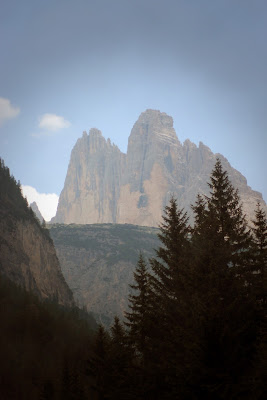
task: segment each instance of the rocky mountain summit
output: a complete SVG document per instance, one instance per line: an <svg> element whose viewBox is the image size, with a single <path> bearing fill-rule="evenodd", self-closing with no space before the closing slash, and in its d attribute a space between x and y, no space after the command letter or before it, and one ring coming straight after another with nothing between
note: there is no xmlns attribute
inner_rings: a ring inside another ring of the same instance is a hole
<svg viewBox="0 0 267 400"><path fill-rule="evenodd" d="M72 151L64 187L61 193L56 216L52 219L52 223L76 223L80 224L105 223L126 223L144 226L158 226L161 219L163 209L168 203L170 198L173 194L178 200L179 207L183 207L191 215L191 205L195 202L197 194L208 194L209 190L207 183L217 157L219 157L234 187L238 188L248 220L254 217L254 211L257 200L265 209L266 205L260 193L252 190L247 184L245 177L231 166L225 157L219 154L215 154L201 142L198 147L188 139L182 144L177 137L173 125L173 119L165 113L154 110L147 110L142 113L133 127L128 142L127 154L122 153L119 148L103 137L100 131L94 128L90 130L89 135L85 132L77 142Z"/></svg>

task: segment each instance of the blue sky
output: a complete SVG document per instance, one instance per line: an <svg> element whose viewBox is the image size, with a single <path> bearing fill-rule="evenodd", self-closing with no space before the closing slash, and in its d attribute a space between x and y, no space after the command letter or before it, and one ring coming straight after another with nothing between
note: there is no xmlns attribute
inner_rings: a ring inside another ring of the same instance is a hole
<svg viewBox="0 0 267 400"><path fill-rule="evenodd" d="M197 144L201 141L215 152L222 153L232 165L244 175L253 189L260 191L267 201L267 185L266 181L267 107L267 2L263 0L112 0L24 0L0 0L0 155L21 184L33 187L40 193L55 193L59 195L62 190L72 147L85 130L96 127L122 150L126 153L128 137L134 123L140 114L148 108L157 109L172 116L177 135L181 142L188 138Z"/></svg>

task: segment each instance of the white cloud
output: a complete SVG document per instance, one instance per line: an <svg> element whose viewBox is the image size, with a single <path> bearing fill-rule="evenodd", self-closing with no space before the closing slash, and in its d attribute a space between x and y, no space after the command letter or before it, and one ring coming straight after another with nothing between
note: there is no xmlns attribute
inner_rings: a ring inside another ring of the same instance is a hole
<svg viewBox="0 0 267 400"><path fill-rule="evenodd" d="M27 198L29 204L30 204L35 201L36 202L41 213L43 217L46 221L50 221L51 218L56 214L59 197L59 196L53 193L53 194L40 193L34 188L30 186L21 185L22 190L22 194Z"/></svg>
<svg viewBox="0 0 267 400"><path fill-rule="evenodd" d="M10 100L0 97L0 127L6 120L14 118L20 113L20 108L18 107L13 107L15 106L11 105Z"/></svg>
<svg viewBox="0 0 267 400"><path fill-rule="evenodd" d="M71 125L69 121L65 120L64 117L56 115L57 114L43 114L39 121L39 128L44 129L46 129L50 131L55 132L59 130L64 128L68 128Z"/></svg>

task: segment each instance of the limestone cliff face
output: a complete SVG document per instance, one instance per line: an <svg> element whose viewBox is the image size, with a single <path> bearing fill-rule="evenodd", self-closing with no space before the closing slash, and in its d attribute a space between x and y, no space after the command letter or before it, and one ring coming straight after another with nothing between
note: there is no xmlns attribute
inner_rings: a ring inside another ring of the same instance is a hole
<svg viewBox="0 0 267 400"><path fill-rule="evenodd" d="M53 242L44 236L36 224L29 221L19 221L13 220L12 224L6 224L4 219L0 219L0 245L1 249L0 258L0 272L19 285L25 287L26 290L33 292L43 299L54 299L60 304L69 306L73 304L73 298L72 293L64 279L54 247Z"/></svg>
<svg viewBox="0 0 267 400"><path fill-rule="evenodd" d="M152 110L148 110L142 113L132 130L128 143L127 158L126 169L123 178L117 210L117 223L132 223L138 225L157 226L162 214L162 209L167 203L173 191L180 182L182 175L178 160L182 157L182 146L177 137L173 125L173 121L171 117L164 113Z"/></svg>
<svg viewBox="0 0 267 400"><path fill-rule="evenodd" d="M64 188L60 196L56 217L52 221L68 223L93 223L116 222L116 207L120 193L121 177L125 162L125 155L121 153L117 146L111 144L110 140L106 141L99 130L95 129L91 129L89 135L84 131L82 138L78 140L71 154L71 158L65 182Z"/></svg>
<svg viewBox="0 0 267 400"><path fill-rule="evenodd" d="M91 130L88 137L85 131L82 138L78 140L72 152L64 188L60 196L57 213L52 222L75 223L101 223L106 222L127 223L145 226L158 226L161 219L163 209L168 203L172 194L177 198L179 206L184 208L192 215L190 204L194 203L198 193L208 194L209 190L207 183L218 156L221 160L224 168L228 173L233 185L238 189L249 219L254 216L255 203L259 200L264 208L266 206L261 194L252 190L247 185L246 179L236 170L232 168L228 162L222 155L212 153L210 149L200 142L198 147L188 139L182 145L176 135L171 117L164 113L154 110L147 110L140 115L131 132L128 143L127 155L121 153L119 149L104 139L100 132L95 129Z"/></svg>

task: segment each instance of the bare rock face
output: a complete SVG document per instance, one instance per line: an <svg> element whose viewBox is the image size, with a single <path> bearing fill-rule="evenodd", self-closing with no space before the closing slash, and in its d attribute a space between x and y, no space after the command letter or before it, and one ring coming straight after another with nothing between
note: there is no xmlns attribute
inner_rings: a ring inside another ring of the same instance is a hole
<svg viewBox="0 0 267 400"><path fill-rule="evenodd" d="M144 226L158 226L161 220L163 209L168 203L172 194L177 198L179 206L184 208L192 216L191 205L195 202L197 194L209 194L209 189L207 183L217 158L221 159L223 167L227 172L234 187L238 188L244 205L244 210L250 220L254 215L254 210L258 200L265 209L266 205L261 194L252 190L247 184L245 177L232 167L222 155L212 153L210 149L201 142L198 147L188 139L182 145L176 135L173 125L173 119L166 114L155 110L147 110L140 115L131 132L128 143L127 155L123 154L117 147L104 139L100 131L91 128L88 136L85 131L82 138L78 140L72 152L64 187L60 196L57 214L51 222L72 223L126 223Z"/></svg>
<svg viewBox="0 0 267 400"><path fill-rule="evenodd" d="M38 226L29 221L13 221L12 228L8 227L3 219L1 219L0 226L1 251L0 258L0 272L17 284L34 293L42 299L47 299L54 300L63 305L70 306L74 303L72 293L64 279L54 247L53 242L44 236Z"/></svg>
<svg viewBox="0 0 267 400"><path fill-rule="evenodd" d="M177 137L173 125L173 121L171 117L164 113L152 110L148 110L142 113L132 130L128 143L126 170L124 174L117 209L117 223L130 223L138 225L157 226L160 220L163 208L167 203L177 184L179 185L181 178L181 172L178 161L181 157L182 153L182 146Z"/></svg>
<svg viewBox="0 0 267 400"><path fill-rule="evenodd" d="M41 226L34 213L21 193L20 187L12 176L10 176L9 170L0 159L0 275L3 275L18 285L23 287L39 296L38 298L54 300L63 305L70 306L74 305L73 295L64 278L62 273L53 242L50 236L49 231Z"/></svg>
<svg viewBox="0 0 267 400"><path fill-rule="evenodd" d="M79 223L95 223L116 222L116 208L120 193L121 177L126 158L125 154L121 153L117 146L111 144L110 140L106 141L99 130L95 129L91 129L89 135L84 131L82 138L78 140L71 154L71 158L63 191L61 192L56 217L50 222Z"/></svg>

